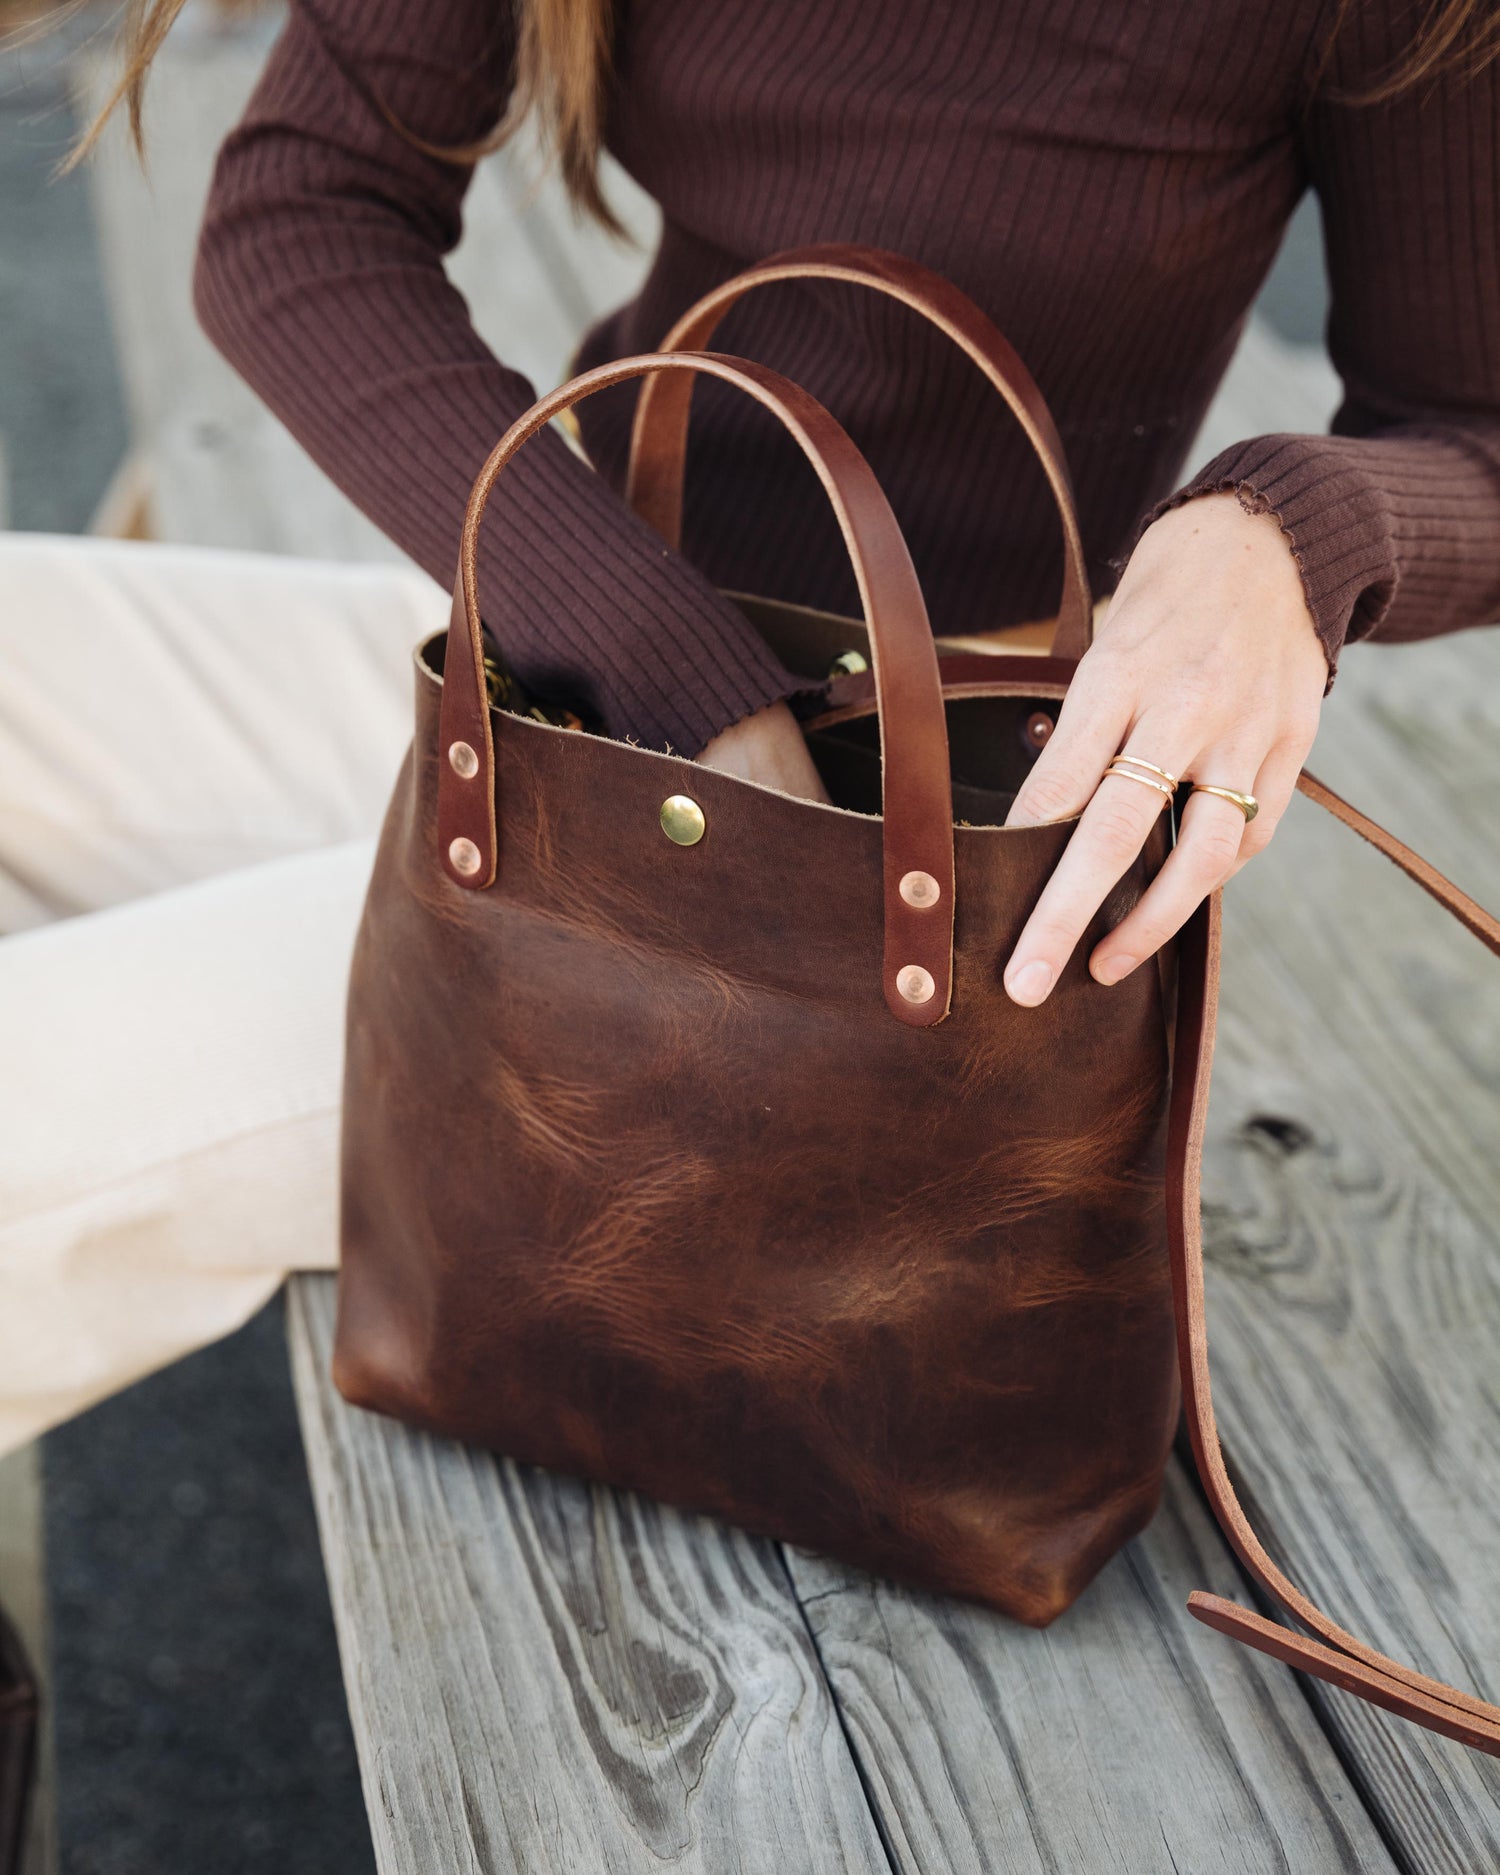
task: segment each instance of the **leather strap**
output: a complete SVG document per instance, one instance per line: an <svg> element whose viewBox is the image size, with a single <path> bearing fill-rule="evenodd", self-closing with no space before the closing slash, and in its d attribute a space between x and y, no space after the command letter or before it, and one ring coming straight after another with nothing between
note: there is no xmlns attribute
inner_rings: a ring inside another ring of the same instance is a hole
<svg viewBox="0 0 1500 1875"><path fill-rule="evenodd" d="M1028 653L1015 654L982 652L940 655L939 665L944 703L965 699L1013 696L1064 698L1076 668L1072 662ZM805 732L819 731L871 715L875 709L874 687L869 672L838 676L827 685L825 708L802 724Z"/></svg>
<svg viewBox="0 0 1500 1875"><path fill-rule="evenodd" d="M1217 893L1196 912L1179 939L1177 1021L1168 1147L1168 1226L1184 1406L1197 1468L1218 1522L1247 1572L1273 1600L1312 1632L1311 1639L1214 1594L1194 1592L1187 1606L1197 1619L1271 1656L1473 1748L1500 1757L1500 1708L1400 1664L1343 1629L1301 1594L1272 1560L1244 1514L1226 1470L1213 1409L1208 1364L1201 1225L1201 1175L1220 971L1221 903ZM1301 791L1385 854L1499 957L1500 923L1409 848L1306 772L1297 783Z"/></svg>
<svg viewBox="0 0 1500 1875"><path fill-rule="evenodd" d="M987 315L953 283L909 258L877 248L846 244L818 244L785 251L741 273L703 297L678 320L660 347L661 352L705 350L727 311L750 292L772 282L824 280L865 286L902 302L934 324L971 358L1015 415L1042 464L1059 509L1064 536L1064 580L1051 655L1078 661L1092 640L1092 610L1083 548L1062 444L1041 393L1021 359ZM680 544L685 462L693 379L657 377L642 387L635 412L626 499L675 550Z"/></svg>
<svg viewBox="0 0 1500 1875"><path fill-rule="evenodd" d="M1184 1410L1199 1475L1219 1525L1247 1572L1273 1600L1312 1631L1312 1639L1213 1593L1198 1591L1189 1596L1188 1610L1205 1625L1412 1721L1491 1755L1500 1756L1500 1708L1396 1662L1340 1627L1297 1590L1257 1538L1230 1482L1217 1430L1209 1377L1201 1221L1201 1177L1221 964L1221 898L1217 893L1196 912L1177 940L1177 1012L1167 1166L1168 1233ZM1298 779L1298 790L1382 852L1499 957L1500 921L1446 879L1437 869L1306 771ZM944 698L1021 694L1063 696L1071 667L1031 657L977 655L942 659ZM869 677L857 676L833 685L829 710L807 727L820 728L871 713Z"/></svg>
<svg viewBox="0 0 1500 1875"><path fill-rule="evenodd" d="M438 827L441 863L455 885L480 890L494 879L497 863L494 754L484 673L477 570L479 532L485 507L498 478L522 445L563 411L598 390L635 378L714 376L745 391L778 417L800 446L828 492L852 561L865 613L880 720L883 776L884 994L892 1013L909 1026L930 1027L947 1015L951 1000L954 899L953 827L947 734L936 649L921 591L899 526L870 468L838 423L808 393L764 366L714 354L680 352L623 359L580 375L536 403L505 433L474 482L465 518L446 656L440 720ZM932 902L912 906L901 896L900 881L914 871L931 875L940 889ZM915 964L933 980L933 994L919 1002L902 996L896 979ZM449 759L457 743L466 745L473 758Z"/></svg>

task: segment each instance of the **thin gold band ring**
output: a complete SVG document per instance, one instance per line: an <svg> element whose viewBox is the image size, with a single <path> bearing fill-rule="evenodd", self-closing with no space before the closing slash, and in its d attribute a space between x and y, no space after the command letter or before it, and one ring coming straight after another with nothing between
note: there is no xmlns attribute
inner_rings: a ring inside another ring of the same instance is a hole
<svg viewBox="0 0 1500 1875"><path fill-rule="evenodd" d="M1259 811L1259 803L1253 795L1215 785L1192 782L1193 792L1212 795L1230 802L1241 810L1247 824L1256 818Z"/></svg>
<svg viewBox="0 0 1500 1875"><path fill-rule="evenodd" d="M1112 776L1133 781L1152 789L1168 799L1174 797L1176 784L1170 784L1143 773L1138 773L1131 769L1111 763L1105 772L1105 778Z"/></svg>
<svg viewBox="0 0 1500 1875"><path fill-rule="evenodd" d="M1109 769L1116 770L1117 764L1127 764L1159 777L1173 791L1180 785L1179 778L1163 768L1138 756L1123 753L1114 757Z"/></svg>

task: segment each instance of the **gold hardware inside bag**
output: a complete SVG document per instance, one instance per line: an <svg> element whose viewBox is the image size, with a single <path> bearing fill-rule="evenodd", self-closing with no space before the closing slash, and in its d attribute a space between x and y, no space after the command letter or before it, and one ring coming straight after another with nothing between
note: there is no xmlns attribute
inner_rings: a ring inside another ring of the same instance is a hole
<svg viewBox="0 0 1500 1875"><path fill-rule="evenodd" d="M585 727L582 717L563 706L538 703L530 698L493 650L487 650L483 659L487 694L492 707L557 727L581 731Z"/></svg>

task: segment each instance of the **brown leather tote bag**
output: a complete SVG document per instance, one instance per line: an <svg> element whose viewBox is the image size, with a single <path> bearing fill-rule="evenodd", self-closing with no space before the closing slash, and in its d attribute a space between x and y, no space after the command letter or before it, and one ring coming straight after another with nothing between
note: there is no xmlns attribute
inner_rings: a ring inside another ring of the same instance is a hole
<svg viewBox="0 0 1500 1875"><path fill-rule="evenodd" d="M1170 954L1107 991L1087 975L1089 945L1137 899L1168 850L1166 817L1040 1010L1010 1004L1000 970L1072 826L1002 827L1089 637L1088 586L1062 451L1036 388L993 324L951 285L912 263L864 249L820 248L780 257L712 294L681 321L665 352L593 369L540 401L507 432L478 477L465 521L451 626L416 655L416 733L388 812L354 960L349 1010L336 1384L353 1402L534 1462L648 1493L1039 1624L1052 1620L1155 1510L1182 1399L1210 1500L1249 1571L1316 1639L1209 1595L1190 1604L1210 1624L1468 1743L1500 1754L1500 1711L1388 1660L1324 1617L1280 1574L1243 1519L1220 1458L1207 1377L1197 1196L1218 968L1218 899L1203 907ZM851 650L870 668L837 678L808 738L836 805L808 803L657 753L490 708L476 582L477 534L489 495L527 438L591 391L643 377L630 488L639 510L676 543L691 384L698 373L735 385L782 421L815 469L837 516L864 606L864 625L758 600L740 601L791 667L817 679ZM906 301L950 334L1012 407L1041 458L1064 520L1065 586L1052 655L939 656L910 559L886 499L844 431L807 393L762 366L698 351L730 302L763 281L800 277L852 279ZM1371 839L1500 953L1500 925L1398 843L1306 776L1303 789Z"/></svg>

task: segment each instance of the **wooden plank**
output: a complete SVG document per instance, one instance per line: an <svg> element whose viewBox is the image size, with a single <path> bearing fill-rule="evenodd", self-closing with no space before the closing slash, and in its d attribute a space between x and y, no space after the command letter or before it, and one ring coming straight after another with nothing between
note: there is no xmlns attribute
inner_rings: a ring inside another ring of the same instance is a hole
<svg viewBox="0 0 1500 1875"><path fill-rule="evenodd" d="M776 1547L711 1522L434 1440L345 1407L327 1385L333 1287L326 1277L299 1277L292 1289L294 1370L380 1868L578 1868L885 1868L824 1673L826 1669L897 1869L1226 1870L1392 1865L1298 1690L1270 1664L1215 1645L1182 1610L1188 1586L1237 1587L1221 1542L1175 1468L1164 1515L1061 1624L1040 1635L965 1603L907 1593L801 1551L789 1556L800 1612ZM539 1820L532 1793L567 1791Z"/></svg>
<svg viewBox="0 0 1500 1875"><path fill-rule="evenodd" d="M516 1871L595 1875L657 1870L826 1875L888 1868L831 1697L777 1548L716 1524L440 1441L343 1405L327 1382L334 1304L331 1278L301 1277L291 1289L293 1365L378 1863L381 1871Z"/></svg>
<svg viewBox="0 0 1500 1875"><path fill-rule="evenodd" d="M1118 1870L1119 1875L1262 1875L1263 1870L1388 1869L1390 1859L1301 1694L1284 1671L1243 1651L1220 1646L1184 1610L1193 1586L1240 1594L1236 1572L1186 1476L1173 1464L1162 1511L1147 1533L1112 1562L1080 1602L1046 1632L1024 1629L970 1603L896 1590L808 1553L791 1551L792 1572L896 1868L914 1875Z"/></svg>
<svg viewBox="0 0 1500 1875"><path fill-rule="evenodd" d="M18 1875L54 1875L58 1865L55 1774L51 1707L48 1695L50 1654L45 1562L41 1447L34 1443L0 1457L0 1601L20 1637L37 1676L42 1695L41 1732L35 1782Z"/></svg>
<svg viewBox="0 0 1500 1875"><path fill-rule="evenodd" d="M1500 1339L1500 966L1383 861L1304 803L1294 809L1270 850L1231 887L1222 1045L1212 1113L1207 1209L1212 1341L1224 1439L1264 1528L1295 1580L1338 1620L1410 1663L1493 1698L1500 1697L1500 1400L1494 1351ZM1500 634L1489 631L1417 647L1350 651L1315 756L1325 779L1392 825L1489 904L1500 905L1500 864L1489 807L1500 785ZM1318 1687L1313 1696L1406 1868L1453 1872L1500 1866L1500 1764Z"/></svg>

